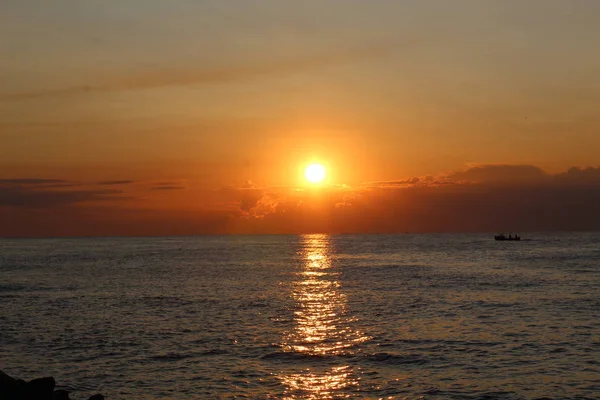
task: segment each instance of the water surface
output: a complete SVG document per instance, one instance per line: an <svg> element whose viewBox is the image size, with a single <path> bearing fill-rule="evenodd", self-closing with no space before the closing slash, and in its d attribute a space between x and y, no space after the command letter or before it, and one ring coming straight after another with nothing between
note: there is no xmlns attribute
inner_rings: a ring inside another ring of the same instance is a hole
<svg viewBox="0 0 600 400"><path fill-rule="evenodd" d="M494 242L491 235L376 235L224 236L220 237L0 240L0 324L0 369L24 380L51 374L78 399L100 391L110 399L270 398L275 399L377 398L474 399L598 398L600 387L600 233L530 234L531 242Z"/></svg>

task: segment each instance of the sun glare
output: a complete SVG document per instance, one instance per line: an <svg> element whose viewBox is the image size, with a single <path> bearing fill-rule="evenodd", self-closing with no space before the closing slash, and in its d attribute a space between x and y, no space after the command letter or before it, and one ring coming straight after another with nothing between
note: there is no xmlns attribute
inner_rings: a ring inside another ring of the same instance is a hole
<svg viewBox="0 0 600 400"><path fill-rule="evenodd" d="M308 181L312 183L319 183L324 180L326 175L326 171L325 167L321 164L314 163L306 167L305 172L305 176Z"/></svg>

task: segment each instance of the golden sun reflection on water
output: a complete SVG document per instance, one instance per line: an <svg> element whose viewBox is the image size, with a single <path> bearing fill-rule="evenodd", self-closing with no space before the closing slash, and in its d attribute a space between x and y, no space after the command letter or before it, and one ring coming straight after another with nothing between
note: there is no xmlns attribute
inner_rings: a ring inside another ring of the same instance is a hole
<svg viewBox="0 0 600 400"><path fill-rule="evenodd" d="M298 279L293 283L292 296L295 301L294 322L294 329L286 334L283 341L284 351L315 357L310 367L298 372L282 374L279 377L286 387L286 399L317 399L348 398L347 389L359 387L359 379L354 368L335 357L345 354L353 354L352 348L369 338L352 328L354 320L348 313L346 296L340 291L340 271L332 263L330 255L331 250L330 237L326 235L305 235L302 239L303 246L302 255L304 261L302 269L298 274Z"/></svg>

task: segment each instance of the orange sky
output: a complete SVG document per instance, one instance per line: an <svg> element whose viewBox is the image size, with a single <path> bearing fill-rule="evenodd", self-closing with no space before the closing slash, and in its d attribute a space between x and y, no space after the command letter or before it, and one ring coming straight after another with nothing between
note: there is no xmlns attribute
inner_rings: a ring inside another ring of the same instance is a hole
<svg viewBox="0 0 600 400"><path fill-rule="evenodd" d="M435 0L410 2L310 1L294 3L263 0L252 2L127 0L122 2L60 0L50 3L37 1L0 3L0 216L1 236L313 232L437 231L523 229L600 229L596 207L598 180L600 162L600 80L600 55L596 50L600 29L600 4L594 1L556 1ZM328 185L309 189L302 178L302 167L316 159L328 166ZM525 219L523 204L543 202L547 213L574 214L572 219L540 213ZM495 206L498 195L507 201Z"/></svg>

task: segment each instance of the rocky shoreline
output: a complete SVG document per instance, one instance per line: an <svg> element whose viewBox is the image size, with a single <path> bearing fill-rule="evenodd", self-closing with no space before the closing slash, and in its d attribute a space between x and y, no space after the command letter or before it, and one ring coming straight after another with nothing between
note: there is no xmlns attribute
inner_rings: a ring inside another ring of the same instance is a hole
<svg viewBox="0 0 600 400"><path fill-rule="evenodd" d="M0 370L0 400L71 400L69 396L69 392L65 390L55 390L56 383L54 377L46 377L34 379L28 382L18 379L12 377ZM95 394L87 400L104 400L104 396L100 394Z"/></svg>

